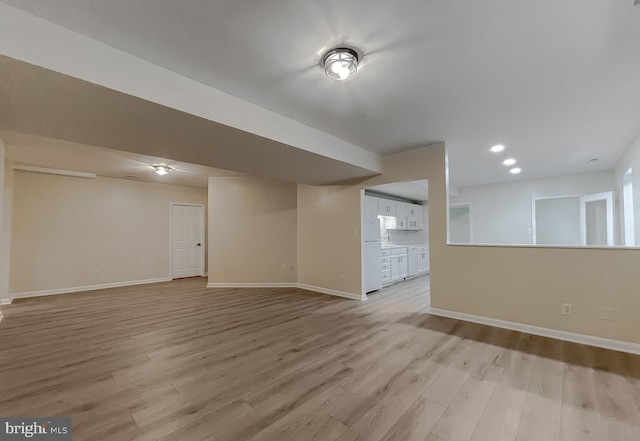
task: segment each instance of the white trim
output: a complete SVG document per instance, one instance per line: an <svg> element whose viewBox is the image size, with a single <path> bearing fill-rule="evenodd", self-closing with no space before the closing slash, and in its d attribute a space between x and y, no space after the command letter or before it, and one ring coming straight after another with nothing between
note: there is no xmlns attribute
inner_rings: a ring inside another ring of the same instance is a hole
<svg viewBox="0 0 640 441"><path fill-rule="evenodd" d="M365 205L366 197L365 190L364 188L360 190L360 242L361 248L360 253L361 269L360 267L361 275L361 296L366 296L365 279L367 275L365 266L365 250L366 246L365 241L365 213L366 209Z"/></svg>
<svg viewBox="0 0 640 441"><path fill-rule="evenodd" d="M303 289L316 292L347 298L357 300L366 300L367 298L366 294L357 295L358 294L341 291L315 286L297 283L297 287Z"/></svg>
<svg viewBox="0 0 640 441"><path fill-rule="evenodd" d="M46 290L14 293L11 294L13 300L20 298L26 298L44 296L78 292L104 289L109 288L129 286L154 283L170 281L173 280L169 277L161 277L163 278L158 278L132 281L118 282L94 285L64 288Z"/></svg>
<svg viewBox="0 0 640 441"><path fill-rule="evenodd" d="M207 288L298 288L310 291L357 300L366 300L367 296L324 288L315 286L292 282L291 283L285 282L259 283L219 283L213 282L207 284Z"/></svg>
<svg viewBox="0 0 640 441"><path fill-rule="evenodd" d="M50 174L75 177L93 179L97 178L95 173L89 173L56 169L17 164L13 166L13 170L24 171L29 172Z"/></svg>
<svg viewBox="0 0 640 441"><path fill-rule="evenodd" d="M0 306L3 305L10 305L12 302L12 298L10 297L11 298L1 299L0 300Z"/></svg>
<svg viewBox="0 0 640 441"><path fill-rule="evenodd" d="M294 282L288 283L290 282L254 283L222 283L212 282L207 284L207 288L295 288L299 286Z"/></svg>
<svg viewBox="0 0 640 441"><path fill-rule="evenodd" d="M530 325L463 313L435 308L429 307L427 311L429 314L481 324L505 329L518 331L530 334L576 343L640 355L640 344L635 343L592 336Z"/></svg>
<svg viewBox="0 0 640 441"><path fill-rule="evenodd" d="M207 271L205 268L205 250L206 246L205 235L206 230L205 221L206 220L205 213L205 206L202 204L174 202L170 202L170 230L169 245L170 249L169 258L169 274L171 275L171 279L175 279L174 270L174 261L173 257L174 247L173 231L174 223L173 215L174 211L174 206L192 206L201 208L198 218L199 228L199 232L202 242L202 246L200 247L200 277L205 277L205 272Z"/></svg>

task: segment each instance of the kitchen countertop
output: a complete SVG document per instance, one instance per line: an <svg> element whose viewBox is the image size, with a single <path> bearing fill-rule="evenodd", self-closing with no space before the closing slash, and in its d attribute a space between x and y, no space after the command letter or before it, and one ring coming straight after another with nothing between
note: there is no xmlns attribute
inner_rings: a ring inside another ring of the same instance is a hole
<svg viewBox="0 0 640 441"><path fill-rule="evenodd" d="M384 249L399 248L418 247L427 247L430 245L426 244L416 244L398 245L388 244L384 244L380 246Z"/></svg>

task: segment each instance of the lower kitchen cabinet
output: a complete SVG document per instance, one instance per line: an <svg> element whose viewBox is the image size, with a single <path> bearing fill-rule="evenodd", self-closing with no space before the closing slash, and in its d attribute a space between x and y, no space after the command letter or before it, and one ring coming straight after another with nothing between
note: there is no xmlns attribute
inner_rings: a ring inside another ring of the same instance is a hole
<svg viewBox="0 0 640 441"><path fill-rule="evenodd" d="M400 246L394 247L383 248L381 253L382 285L387 285L412 277L424 274L429 272L429 265L428 246L413 246L405 247Z"/></svg>

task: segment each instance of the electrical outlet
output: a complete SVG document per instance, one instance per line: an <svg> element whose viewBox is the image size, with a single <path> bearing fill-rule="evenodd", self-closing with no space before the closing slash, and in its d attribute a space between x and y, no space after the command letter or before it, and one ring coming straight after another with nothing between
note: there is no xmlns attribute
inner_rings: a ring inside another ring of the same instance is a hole
<svg viewBox="0 0 640 441"><path fill-rule="evenodd" d="M95 276L98 276L99 275L99 271L97 270L95 270Z"/></svg>
<svg viewBox="0 0 640 441"><path fill-rule="evenodd" d="M341 275L340 277L341 281L344 281L344 275Z"/></svg>
<svg viewBox="0 0 640 441"><path fill-rule="evenodd" d="M287 271L287 265L286 263L282 265L282 271Z"/></svg>
<svg viewBox="0 0 640 441"><path fill-rule="evenodd" d="M571 316L572 314L572 304L564 303L561 306L561 311L563 315L566 315Z"/></svg>

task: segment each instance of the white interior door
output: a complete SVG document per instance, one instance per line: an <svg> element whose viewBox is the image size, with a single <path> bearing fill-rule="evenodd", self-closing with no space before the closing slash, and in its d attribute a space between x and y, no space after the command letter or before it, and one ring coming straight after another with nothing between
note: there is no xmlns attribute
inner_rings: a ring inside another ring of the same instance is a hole
<svg viewBox="0 0 640 441"><path fill-rule="evenodd" d="M183 278L203 275L204 257L204 206L190 205L172 204L172 278Z"/></svg>
<svg viewBox="0 0 640 441"><path fill-rule="evenodd" d="M601 193L583 196L580 199L580 216L581 240L583 245L596 246L613 246L613 196L612 192Z"/></svg>

